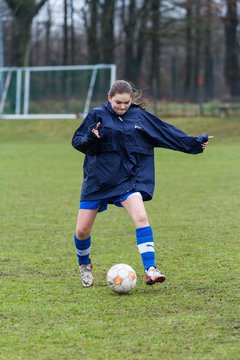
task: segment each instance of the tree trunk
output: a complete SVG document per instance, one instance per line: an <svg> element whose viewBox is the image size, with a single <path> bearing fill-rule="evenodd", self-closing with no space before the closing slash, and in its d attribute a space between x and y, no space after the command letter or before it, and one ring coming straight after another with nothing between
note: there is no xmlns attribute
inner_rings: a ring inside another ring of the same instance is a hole
<svg viewBox="0 0 240 360"><path fill-rule="evenodd" d="M137 22L137 16L136 1L134 0L130 0L130 1L129 5L126 5L125 2L121 5L124 6L124 16L122 20L123 22L123 30L125 34L125 40L124 59L125 63L124 76L125 78L130 80L130 79L134 81L132 74L133 74L134 70L134 43L135 43L134 39L136 30Z"/></svg>
<svg viewBox="0 0 240 360"><path fill-rule="evenodd" d="M194 20L195 18L194 25L194 55L193 53L194 59L194 72L193 85L194 83L193 90L193 99L194 101L199 100L202 94L201 93L202 88L203 84L203 80L201 72L201 60L202 34L202 21L200 13L200 0L195 0L194 5Z"/></svg>
<svg viewBox="0 0 240 360"><path fill-rule="evenodd" d="M161 5L161 0L156 0L151 2L151 32L150 36L151 42L151 55L149 81L149 85L152 90L152 92L154 99L159 99L161 94L160 83L161 83L160 78L160 29L161 11L160 13Z"/></svg>
<svg viewBox="0 0 240 360"><path fill-rule="evenodd" d="M70 57L71 61L71 65L74 65L75 63L75 36L74 19L74 13L73 0L70 0L70 8L71 26L71 52Z"/></svg>
<svg viewBox="0 0 240 360"><path fill-rule="evenodd" d="M2 11L3 11L2 7L2 3L0 0L0 67L3 67L4 65L4 54L3 37L3 32L2 15ZM0 94L1 92L1 85L2 81L0 78Z"/></svg>
<svg viewBox="0 0 240 360"><path fill-rule="evenodd" d="M140 74L142 73L142 65L144 58L146 50L148 39L149 41L149 30L147 26L147 22L149 21L150 6L151 4L152 3L147 0L142 1L142 5L139 10L138 8L138 13L137 17L139 20L137 34L136 39L136 50L135 59L134 64L135 62L133 77L134 75L134 81L138 86L138 88L141 84ZM156 1L152 2L153 3Z"/></svg>
<svg viewBox="0 0 240 360"><path fill-rule="evenodd" d="M11 63L12 66L28 66L29 64L30 46L31 28L31 24L32 20L22 16L19 16L13 20L13 32L14 30L13 39L13 47Z"/></svg>
<svg viewBox="0 0 240 360"><path fill-rule="evenodd" d="M64 0L64 16L63 33L63 65L67 65L68 63L68 0Z"/></svg>
<svg viewBox="0 0 240 360"><path fill-rule="evenodd" d="M85 4L82 11L83 15L84 23L86 31L89 56L89 62L95 64L100 62L100 58L99 43L98 39L99 21L99 10L100 4L99 0L85 0Z"/></svg>
<svg viewBox="0 0 240 360"><path fill-rule="evenodd" d="M148 40L148 32L147 25L149 5L151 3L147 0L142 1L141 7L137 8L137 2L134 0L130 0L129 5L126 5L124 0L122 3L125 7L123 19L123 30L125 34L124 42L125 46L124 56L125 66L124 76L138 86L140 83L140 76L142 64L146 48L146 44Z"/></svg>
<svg viewBox="0 0 240 360"><path fill-rule="evenodd" d="M51 55L51 49L50 42L51 32L52 18L51 9L49 3L47 5L47 11L48 17L46 23L46 29L45 46L45 55L44 53L45 61L45 65L51 65Z"/></svg>
<svg viewBox="0 0 240 360"><path fill-rule="evenodd" d="M227 12L224 23L225 25L225 68L225 72L226 82L229 88L230 95L234 97L240 97L240 69L238 57L239 51L238 49L237 34L238 19L237 14L237 0L227 0L226 2L227 8Z"/></svg>
<svg viewBox="0 0 240 360"><path fill-rule="evenodd" d="M102 5L101 14L101 28L100 32L101 36L101 61L104 63L113 63L114 61L114 20L115 4L115 0L105 0Z"/></svg>
<svg viewBox="0 0 240 360"><path fill-rule="evenodd" d="M5 0L8 5L12 11L13 17L13 24L14 34L13 49L12 56L11 65L16 66L28 66L29 64L30 47L31 35L31 27L33 19L37 14L47 0L42 0L37 3L33 0L22 1L16 0Z"/></svg>
<svg viewBox="0 0 240 360"><path fill-rule="evenodd" d="M186 52L185 73L185 86L184 84L185 91L185 95L188 99L189 98L191 93L192 93L192 81L193 67L192 46L193 46L192 29L193 20L192 9L193 5L192 0L187 0L186 3L186 41L185 39L186 47Z"/></svg>
<svg viewBox="0 0 240 360"><path fill-rule="evenodd" d="M205 100L209 100L213 98L214 82L213 66L212 45L212 11L211 6L212 0L207 0L206 9L206 13L205 17L206 19L205 24L204 45L204 88Z"/></svg>

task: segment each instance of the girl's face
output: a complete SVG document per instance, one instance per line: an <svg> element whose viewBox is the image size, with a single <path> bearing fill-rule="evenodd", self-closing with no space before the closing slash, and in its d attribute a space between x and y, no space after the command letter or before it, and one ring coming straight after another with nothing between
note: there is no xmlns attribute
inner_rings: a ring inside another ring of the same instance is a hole
<svg viewBox="0 0 240 360"><path fill-rule="evenodd" d="M116 94L113 96L108 96L108 99L111 104L113 110L119 115L124 115L130 106L131 104L131 99L132 101L131 95L127 93L122 93L124 94Z"/></svg>

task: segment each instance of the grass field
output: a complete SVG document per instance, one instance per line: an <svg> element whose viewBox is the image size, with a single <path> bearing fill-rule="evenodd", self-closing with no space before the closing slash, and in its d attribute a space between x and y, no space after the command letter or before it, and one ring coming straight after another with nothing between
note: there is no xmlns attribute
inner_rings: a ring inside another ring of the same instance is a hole
<svg viewBox="0 0 240 360"><path fill-rule="evenodd" d="M87 359L93 360L240 360L239 334L240 330L239 292L240 264L239 242L240 226L240 119L189 118L169 121L191 134L208 133L215 136L203 155L192 156L162 149L156 150L156 187L154 199L146 204L151 224L154 230L158 264L167 277L166 283L149 287L145 286L141 262L135 242L134 230L123 210L113 207L98 216L93 232L92 258L94 265L95 286L86 290L81 287L72 237L75 226L81 182L83 156L70 146L71 137L79 121L0 121L0 176L1 198L0 206L1 228L1 318L0 359L53 360ZM115 294L106 287L105 274L109 267L118 262L124 262L133 266L138 274L138 284L132 293L123 297Z"/></svg>

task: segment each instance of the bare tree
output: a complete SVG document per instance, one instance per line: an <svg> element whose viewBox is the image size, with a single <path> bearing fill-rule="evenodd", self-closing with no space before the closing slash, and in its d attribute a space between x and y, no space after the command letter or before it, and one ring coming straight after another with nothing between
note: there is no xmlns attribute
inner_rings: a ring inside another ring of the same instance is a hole
<svg viewBox="0 0 240 360"><path fill-rule="evenodd" d="M62 55L63 61L62 60L63 65L67 65L69 64L73 65L75 62L75 38L74 17L74 11L73 0L64 0L63 5L63 12L64 16L63 27L63 51Z"/></svg>
<svg viewBox="0 0 240 360"><path fill-rule="evenodd" d="M204 33L204 87L205 97L207 100L212 98L213 96L214 80L213 65L214 66L213 62L212 47L213 46L212 42L212 0L206 0L206 10L205 14Z"/></svg>
<svg viewBox="0 0 240 360"><path fill-rule="evenodd" d="M185 44L186 49L185 76L185 96L189 97L192 91L192 84L193 64L193 54L192 50L193 46L193 36L192 32L193 22L193 0L187 0L186 3L186 33Z"/></svg>
<svg viewBox="0 0 240 360"><path fill-rule="evenodd" d="M238 24L237 9L237 0L226 0L227 10L226 16L224 20L225 30L225 72L226 80L231 96L240 96L240 77L239 54L239 45L237 39L237 28Z"/></svg>
<svg viewBox="0 0 240 360"><path fill-rule="evenodd" d="M161 13L161 0L156 0L151 2L150 6L151 6L150 12L151 24L151 31L149 35L150 39L151 50L151 56L149 74L149 84L152 89L153 95L155 99L160 98L161 92L160 67L161 69L160 58L160 43L161 37L160 33Z"/></svg>
<svg viewBox="0 0 240 360"><path fill-rule="evenodd" d="M47 0L39 0L38 2L33 0L27 0L23 1L19 0L5 0L5 1L12 11L13 19L14 36L12 56L12 65L19 66L26 66L29 64L29 60L31 40L31 27L33 19L38 13Z"/></svg>
<svg viewBox="0 0 240 360"><path fill-rule="evenodd" d="M115 43L114 45L115 40L114 35L114 20L115 4L115 0L104 0L101 5L100 30L100 38L101 46L100 51L101 55L101 61L105 63L110 63L114 62L114 51Z"/></svg>
<svg viewBox="0 0 240 360"><path fill-rule="evenodd" d="M71 54L70 58L71 62L71 65L74 65L75 63L75 35L74 18L74 11L73 0L70 0L70 15L71 23L70 27L71 35L70 43L71 45L71 49L70 54Z"/></svg>
<svg viewBox="0 0 240 360"><path fill-rule="evenodd" d="M194 5L194 29L193 27L194 35L194 65L193 86L193 91L194 89L193 97L198 100L201 95L200 92L200 88L201 88L203 84L202 63L202 56L203 34L203 25L201 13L202 8L202 4L201 0L195 0Z"/></svg>
<svg viewBox="0 0 240 360"><path fill-rule="evenodd" d="M185 4L186 8L186 30L185 43L186 51L185 74L185 96L191 100L195 100L199 98L200 94L203 84L204 80L203 75L203 50L204 45L203 18L203 1L199 0L187 0Z"/></svg>
<svg viewBox="0 0 240 360"><path fill-rule="evenodd" d="M48 17L46 21L46 27L45 44L45 64L47 65L49 64L49 60L51 52L50 40L51 34L52 16L51 9L49 3L47 4L47 13Z"/></svg>
<svg viewBox="0 0 240 360"><path fill-rule="evenodd" d="M124 44L124 60L125 62L124 77L132 80L137 86L140 82L140 77L141 69L144 57L146 50L146 46L149 37L148 34L147 22L149 18L149 6L150 2L146 0L141 1L140 6L138 1L134 0L130 0L129 5L123 0L122 3L123 12L122 13L122 17L123 31L125 35Z"/></svg>
<svg viewBox="0 0 240 360"><path fill-rule="evenodd" d="M82 10L82 11L87 39L87 42L89 54L89 59L91 63L96 63L100 62L100 48L99 50L100 45L98 40L99 32L99 12L100 4L99 0L85 0L85 3Z"/></svg>
<svg viewBox="0 0 240 360"><path fill-rule="evenodd" d="M0 0L0 66L1 68L4 64L4 55L3 38L3 31L2 18L2 14L3 10L2 7L2 3ZM0 80L0 84L1 86L1 82Z"/></svg>
<svg viewBox="0 0 240 360"><path fill-rule="evenodd" d="M125 65L124 72L124 77L130 79L131 77L132 68L134 67L134 40L137 24L137 16L136 1L134 0L130 0L129 6L124 0L122 2L122 19L123 31L125 36L124 41L124 61Z"/></svg>
<svg viewBox="0 0 240 360"><path fill-rule="evenodd" d="M136 51L133 72L133 78L136 83L139 87L141 83L140 75L142 71L142 66L147 50L147 45L149 41L149 31L148 26L151 2L147 1L149 0L143 0L141 6L138 10L137 16L138 22L137 32L136 39Z"/></svg>
<svg viewBox="0 0 240 360"><path fill-rule="evenodd" d="M67 65L68 63L68 0L64 0L63 5L64 7L63 12L64 16L63 31L63 65Z"/></svg>

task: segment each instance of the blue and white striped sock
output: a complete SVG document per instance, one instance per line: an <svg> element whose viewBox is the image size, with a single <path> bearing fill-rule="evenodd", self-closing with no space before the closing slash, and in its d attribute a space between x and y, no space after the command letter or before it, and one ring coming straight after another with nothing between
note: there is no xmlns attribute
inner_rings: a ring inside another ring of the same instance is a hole
<svg viewBox="0 0 240 360"><path fill-rule="evenodd" d="M145 227L136 229L136 236L137 244L139 252L141 255L142 261L144 268L144 270L146 270L151 266L152 266L156 267L155 262L155 257L154 242L152 228L149 226Z"/></svg>
<svg viewBox="0 0 240 360"><path fill-rule="evenodd" d="M90 235L87 239L83 240L79 240L76 236L76 234L74 234L74 239L78 261L79 265L83 265L81 264L87 265L90 263L90 259L89 257L91 245L91 239Z"/></svg>

